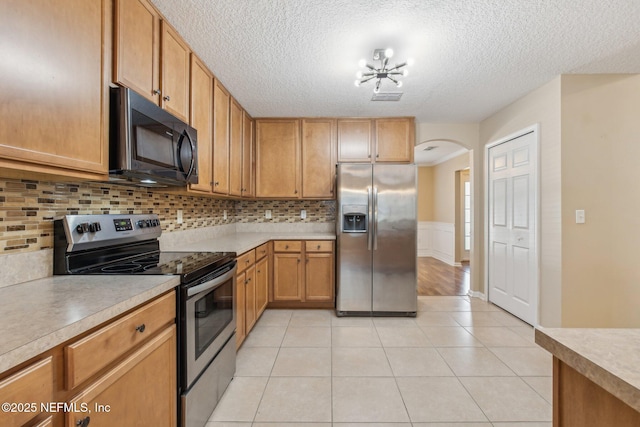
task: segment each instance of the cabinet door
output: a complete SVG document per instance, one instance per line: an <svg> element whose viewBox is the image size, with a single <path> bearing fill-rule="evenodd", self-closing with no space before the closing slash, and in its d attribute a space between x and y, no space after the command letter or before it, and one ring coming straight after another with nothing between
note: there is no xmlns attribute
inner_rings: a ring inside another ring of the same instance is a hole
<svg viewBox="0 0 640 427"><path fill-rule="evenodd" d="M35 363L0 381L0 402L5 403L13 403L21 405L31 403L37 406L30 411L24 410L14 412L8 411L4 411L0 412L0 425L5 426L20 426L37 417L41 412L41 403L46 403L51 402L53 398L54 380L53 358L51 356L43 360Z"/></svg>
<svg viewBox="0 0 640 427"><path fill-rule="evenodd" d="M4 2L0 14L0 63L3 67L0 76L0 167L58 173L63 175L92 178L105 177L108 170L108 73L104 65L110 63L110 33L107 29L111 19L110 2L70 0L61 5L55 2L44 2L37 0Z"/></svg>
<svg viewBox="0 0 640 427"><path fill-rule="evenodd" d="M337 124L338 162L372 162L372 152L371 148L372 142L372 121L368 119L338 119Z"/></svg>
<svg viewBox="0 0 640 427"><path fill-rule="evenodd" d="M188 121L189 105L189 79L190 57L190 49L175 30L166 22L166 21L162 21L161 50L161 88L162 92L161 97L161 106L165 109L184 121Z"/></svg>
<svg viewBox="0 0 640 427"><path fill-rule="evenodd" d="M115 6L114 80L130 88L155 103L159 104L160 83L159 79L160 49L159 39L160 29L160 20L159 15L153 6L146 0L116 0ZM63 10L71 8L67 6Z"/></svg>
<svg viewBox="0 0 640 427"><path fill-rule="evenodd" d="M242 178L243 154L242 150L243 146L243 111L241 106L232 98L230 104L230 148L229 159L229 195L242 196Z"/></svg>
<svg viewBox="0 0 640 427"><path fill-rule="evenodd" d="M246 301L245 292L246 286L245 288L246 275L244 271L236 276L236 305L235 309L236 311L235 315L236 321L236 348L239 348L246 336L245 317L245 299Z"/></svg>
<svg viewBox="0 0 640 427"><path fill-rule="evenodd" d="M301 285L302 273L301 253L274 253L273 297L274 301L302 301Z"/></svg>
<svg viewBox="0 0 640 427"><path fill-rule="evenodd" d="M243 130L242 165L242 197L251 197L255 196L254 187L254 120L243 110Z"/></svg>
<svg viewBox="0 0 640 427"><path fill-rule="evenodd" d="M213 153L213 171L214 183L213 192L221 194L229 194L229 123L230 95L216 79L214 82L214 130Z"/></svg>
<svg viewBox="0 0 640 427"><path fill-rule="evenodd" d="M302 123L302 141L301 145L302 157L302 198L334 198L334 181L336 173L336 121L329 119L304 119Z"/></svg>
<svg viewBox="0 0 640 427"><path fill-rule="evenodd" d="M390 118L386 119L375 119L376 127L375 162L405 162L409 163L413 161L413 154L415 142L414 139L415 128L413 119L407 118Z"/></svg>
<svg viewBox="0 0 640 427"><path fill-rule="evenodd" d="M256 197L299 198L299 178L300 162L299 149L300 143L299 120L256 120Z"/></svg>
<svg viewBox="0 0 640 427"><path fill-rule="evenodd" d="M81 409L84 403L91 409L91 413L73 412L66 413L66 427L74 427L89 415L91 426L175 426L177 422L176 403L176 327L172 325L166 329L71 400L70 403Z"/></svg>
<svg viewBox="0 0 640 427"><path fill-rule="evenodd" d="M268 294L270 273L269 270L269 256L266 256L256 263L256 269L255 295L256 305L256 316L258 319L266 307L268 302Z"/></svg>
<svg viewBox="0 0 640 427"><path fill-rule="evenodd" d="M245 330L247 335L254 325L257 319L256 304L256 289L255 266L253 265L247 269L245 273Z"/></svg>
<svg viewBox="0 0 640 427"><path fill-rule="evenodd" d="M334 274L334 258L333 253L308 253L306 256L305 271L305 301L332 301L334 296L334 289L335 285Z"/></svg>
<svg viewBox="0 0 640 427"><path fill-rule="evenodd" d="M212 190L212 144L213 122L213 78L206 66L192 53L191 74L191 98L190 121L191 126L197 130L198 172L199 179L197 184L190 184L190 190L200 191L210 193Z"/></svg>

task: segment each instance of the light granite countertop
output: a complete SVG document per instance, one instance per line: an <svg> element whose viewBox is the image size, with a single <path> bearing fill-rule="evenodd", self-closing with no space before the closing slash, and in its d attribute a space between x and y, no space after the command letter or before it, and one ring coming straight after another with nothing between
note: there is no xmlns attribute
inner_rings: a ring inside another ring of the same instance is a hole
<svg viewBox="0 0 640 427"><path fill-rule="evenodd" d="M179 285L179 276L75 276L55 276L0 288L0 373L17 365L66 341Z"/></svg>
<svg viewBox="0 0 640 427"><path fill-rule="evenodd" d="M640 412L640 329L584 329L562 328L538 328L535 332L535 342L550 352L556 357L628 405Z"/></svg>
<svg viewBox="0 0 640 427"><path fill-rule="evenodd" d="M163 250L186 251L233 252L239 255L271 240L336 240L335 233L321 232L292 232L272 231L270 232L238 232L215 237L215 238L186 243L176 243L168 247L163 247Z"/></svg>

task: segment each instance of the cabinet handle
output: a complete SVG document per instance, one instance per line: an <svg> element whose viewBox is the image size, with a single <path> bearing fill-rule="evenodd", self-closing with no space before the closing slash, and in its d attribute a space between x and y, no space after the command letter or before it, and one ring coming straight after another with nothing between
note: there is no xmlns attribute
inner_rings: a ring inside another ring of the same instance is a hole
<svg viewBox="0 0 640 427"><path fill-rule="evenodd" d="M321 246L322 245L317 245L317 250L320 250Z"/></svg>
<svg viewBox="0 0 640 427"><path fill-rule="evenodd" d="M219 184L218 180L217 182L216 180L214 183L214 186L218 186Z"/></svg>
<svg viewBox="0 0 640 427"><path fill-rule="evenodd" d="M261 270L257 270L257 273L261 273Z"/></svg>
<svg viewBox="0 0 640 427"><path fill-rule="evenodd" d="M248 280L246 279L245 278L244 284L247 285L248 284Z"/></svg>
<svg viewBox="0 0 640 427"><path fill-rule="evenodd" d="M156 95L162 94L160 93L162 92L158 89L154 89L156 90L153 90L153 94Z"/></svg>
<svg viewBox="0 0 640 427"><path fill-rule="evenodd" d="M86 427L89 425L90 421L90 417L88 416L76 422L76 426L81 427Z"/></svg>
<svg viewBox="0 0 640 427"><path fill-rule="evenodd" d="M297 188L295 191L294 189L294 194L297 194L298 193Z"/></svg>
<svg viewBox="0 0 640 427"><path fill-rule="evenodd" d="M166 95L168 96L164 96L163 99L166 101L170 101L170 96Z"/></svg>
<svg viewBox="0 0 640 427"><path fill-rule="evenodd" d="M286 244L285 249L288 249L290 247L287 245Z"/></svg>
<svg viewBox="0 0 640 427"><path fill-rule="evenodd" d="M248 259L244 262L247 264L251 261Z"/></svg>
<svg viewBox="0 0 640 427"><path fill-rule="evenodd" d="M301 260L300 259L299 257L297 260L297 261L299 264Z"/></svg>
<svg viewBox="0 0 640 427"><path fill-rule="evenodd" d="M144 323L140 325L135 328L135 330L141 333L143 333L145 331L146 327Z"/></svg>
<svg viewBox="0 0 640 427"><path fill-rule="evenodd" d="M376 158L379 158L379 154L376 154Z"/></svg>

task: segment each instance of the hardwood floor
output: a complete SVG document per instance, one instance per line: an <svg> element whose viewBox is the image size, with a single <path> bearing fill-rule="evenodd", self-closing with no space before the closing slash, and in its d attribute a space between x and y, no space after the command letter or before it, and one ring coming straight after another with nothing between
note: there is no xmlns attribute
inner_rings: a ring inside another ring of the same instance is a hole
<svg viewBox="0 0 640 427"><path fill-rule="evenodd" d="M425 296L446 296L467 295L470 284L470 267L468 262L463 262L461 267L454 267L436 259L431 257L418 257L418 295Z"/></svg>

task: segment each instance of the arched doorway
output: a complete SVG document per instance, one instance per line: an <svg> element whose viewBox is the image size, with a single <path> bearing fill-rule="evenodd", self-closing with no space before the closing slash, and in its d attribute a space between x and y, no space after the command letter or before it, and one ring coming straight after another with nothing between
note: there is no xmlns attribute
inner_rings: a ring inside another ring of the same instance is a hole
<svg viewBox="0 0 640 427"><path fill-rule="evenodd" d="M472 150L457 141L446 139L431 139L420 143L415 148L414 158L418 169L418 295L439 295L443 296L468 295L471 288L471 269L470 262L472 247L473 192L472 181Z"/></svg>

